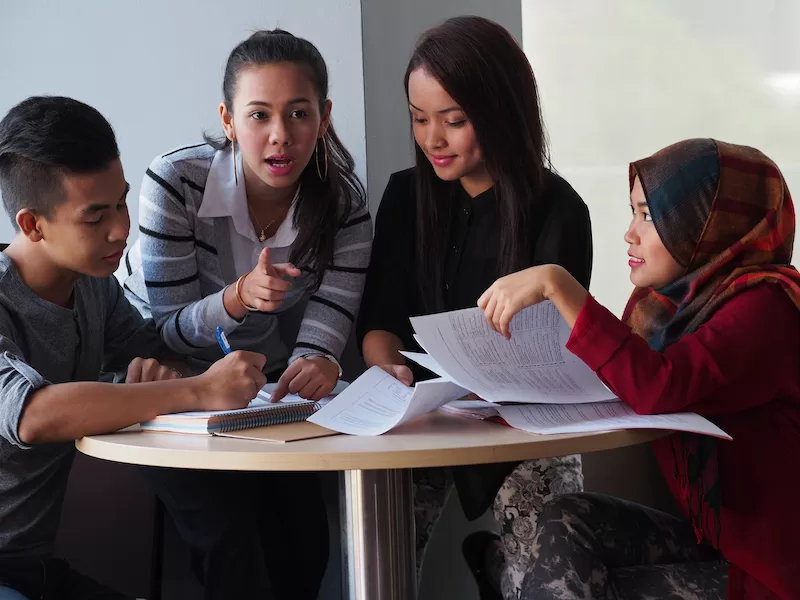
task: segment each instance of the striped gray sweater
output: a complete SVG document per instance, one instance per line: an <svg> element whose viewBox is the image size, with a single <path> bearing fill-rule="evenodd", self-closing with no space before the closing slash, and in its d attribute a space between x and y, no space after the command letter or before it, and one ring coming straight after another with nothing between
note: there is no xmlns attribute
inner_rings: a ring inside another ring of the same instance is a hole
<svg viewBox="0 0 800 600"><path fill-rule="evenodd" d="M339 229L335 239L334 264L327 266L319 289L312 293L310 276L293 279L293 288L277 311L268 313L252 312L240 323L228 315L222 300L224 289L242 274L236 272L230 240L230 217L198 218L215 151L210 145L202 144L172 151L155 159L147 171L142 184L139 211L139 237L125 257L127 273L124 282L126 295L142 314L154 318L167 345L176 352L192 357L196 366L204 368L223 356L215 337L216 326L223 326L233 349L245 349L265 354L268 360L265 372L276 371L303 354L330 354L340 359L359 307L371 251L372 221L366 206L354 207L347 223ZM308 301L296 340L281 340L278 325L279 316L305 297ZM276 263L288 261L290 248L271 250L271 260ZM284 341L295 346L290 355Z"/></svg>

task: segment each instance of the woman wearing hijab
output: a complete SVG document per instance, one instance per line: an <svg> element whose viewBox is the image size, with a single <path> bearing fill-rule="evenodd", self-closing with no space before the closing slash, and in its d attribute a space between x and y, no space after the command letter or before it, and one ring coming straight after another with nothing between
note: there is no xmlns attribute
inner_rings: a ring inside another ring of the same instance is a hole
<svg viewBox="0 0 800 600"><path fill-rule="evenodd" d="M782 464L800 445L800 274L790 265L795 229L791 195L778 167L757 149L699 138L676 144L630 166L632 222L626 234L632 281L636 287L621 321L599 304L559 266L539 266L501 278L478 300L493 327L507 336L511 317L524 307L550 299L573 329L566 347L589 365L620 398L641 414L693 411L710 419L732 436L733 442L678 432L652 444L662 471L681 510L682 519L618 499L595 494L570 494L549 502L540 514L535 535L533 565L522 584L522 600L561 598L800 598L800 520L795 507L800 490L800 478Z"/></svg>

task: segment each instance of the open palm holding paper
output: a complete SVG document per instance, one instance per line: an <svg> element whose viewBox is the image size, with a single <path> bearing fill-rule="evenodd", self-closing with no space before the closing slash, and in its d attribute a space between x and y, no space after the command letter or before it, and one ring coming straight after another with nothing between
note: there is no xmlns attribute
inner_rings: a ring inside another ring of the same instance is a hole
<svg viewBox="0 0 800 600"><path fill-rule="evenodd" d="M552 301L570 328L573 326L588 293L578 281L565 269L558 265L543 265L529 268L498 279L478 300L478 306L483 310L487 320L492 328L509 339L511 334L509 328L512 318L523 309L548 300Z"/></svg>

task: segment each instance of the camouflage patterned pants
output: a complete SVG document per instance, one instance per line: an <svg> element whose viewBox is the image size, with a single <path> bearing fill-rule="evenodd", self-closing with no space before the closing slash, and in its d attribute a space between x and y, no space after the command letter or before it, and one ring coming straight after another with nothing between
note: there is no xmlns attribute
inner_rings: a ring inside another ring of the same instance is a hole
<svg viewBox="0 0 800 600"><path fill-rule="evenodd" d="M546 505L540 515L533 544L533 564L523 582L521 600L591 599L610 600L701 600L726 598L728 565L712 547L697 542L691 526L683 520L659 511L613 497L588 493L564 495Z"/></svg>
<svg viewBox="0 0 800 600"><path fill-rule="evenodd" d="M519 599L523 579L530 566L537 516L547 502L559 495L581 491L584 487L580 456L561 457L527 461L519 464L506 479L495 498L492 509L503 545L503 554L490 558L495 564L491 570L506 600L515 600ZM414 469L413 474L415 489L415 514L417 557L417 573L419 578L426 548L436 523L453 487L450 471L444 468Z"/></svg>

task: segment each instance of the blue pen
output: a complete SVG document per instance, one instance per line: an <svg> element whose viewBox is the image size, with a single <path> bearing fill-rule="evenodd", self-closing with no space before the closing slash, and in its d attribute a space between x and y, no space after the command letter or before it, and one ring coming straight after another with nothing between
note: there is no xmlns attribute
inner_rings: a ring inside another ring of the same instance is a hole
<svg viewBox="0 0 800 600"><path fill-rule="evenodd" d="M232 351L225 334L221 326L216 326L216 338L220 347L225 355L229 355Z"/></svg>

